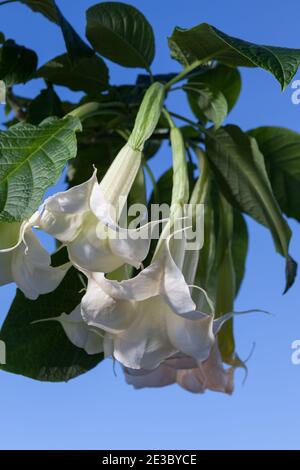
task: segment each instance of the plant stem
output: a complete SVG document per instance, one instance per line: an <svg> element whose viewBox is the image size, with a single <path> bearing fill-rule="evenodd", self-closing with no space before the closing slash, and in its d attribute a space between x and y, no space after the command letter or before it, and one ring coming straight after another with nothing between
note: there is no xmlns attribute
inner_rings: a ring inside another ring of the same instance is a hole
<svg viewBox="0 0 300 470"><path fill-rule="evenodd" d="M117 108L121 108L124 106L120 103L105 103L91 102L80 106L68 113L67 116L70 116L77 117L82 121L91 117L102 114L104 110L110 109L113 107Z"/></svg>
<svg viewBox="0 0 300 470"><path fill-rule="evenodd" d="M163 114L167 120L168 122L168 124L170 128L171 129L175 127L176 127L174 122L171 117L171 113L169 113L169 112L164 106L163 110Z"/></svg>
<svg viewBox="0 0 300 470"><path fill-rule="evenodd" d="M200 66L203 62L203 60L197 60L188 66L184 69L177 75L172 79L165 85L165 89L167 90L173 85L179 81L183 80L186 76L187 75L196 68Z"/></svg>
<svg viewBox="0 0 300 470"><path fill-rule="evenodd" d="M209 129L207 129L202 125L191 120L181 115L170 111L170 115L187 123L191 125L207 135L211 135Z"/></svg>
<svg viewBox="0 0 300 470"><path fill-rule="evenodd" d="M11 88L7 88L6 98L7 102L13 111L16 119L21 122L24 122L26 119L26 112L18 101L17 97L14 94Z"/></svg>

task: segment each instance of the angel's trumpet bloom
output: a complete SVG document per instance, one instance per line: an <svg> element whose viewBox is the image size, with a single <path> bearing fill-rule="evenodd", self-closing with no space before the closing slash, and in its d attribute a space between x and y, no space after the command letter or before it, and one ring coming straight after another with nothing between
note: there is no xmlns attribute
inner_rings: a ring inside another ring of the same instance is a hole
<svg viewBox="0 0 300 470"><path fill-rule="evenodd" d="M203 393L207 390L209 390L231 394L233 391L233 378L234 370L232 367L225 369L223 365L217 343L215 343L207 360L198 363L192 357L176 355L168 359L157 368L151 371L147 370L134 370L126 368L124 370L126 382L132 385L137 389L148 387L152 388L163 387L168 385L177 384L183 388L193 393Z"/></svg>
<svg viewBox="0 0 300 470"><path fill-rule="evenodd" d="M45 294L54 290L59 284L66 273L69 265L66 265L59 268L50 267L51 261L49 253L43 248L35 234L33 233L32 228L36 215L34 215L30 221L25 221L22 223L0 223L0 285L15 282L21 291L30 299L35 299L41 294Z"/></svg>
<svg viewBox="0 0 300 470"><path fill-rule="evenodd" d="M138 268L148 252L150 242L149 229L147 225L136 230L126 230L118 226L119 218L133 183L140 167L144 143L151 135L156 125L160 115L163 99L164 90L162 85L155 83L147 92L138 113L135 126L127 144L121 150L99 184L95 172L90 180L65 192L57 194L47 199L42 208L38 225L43 230L53 236L67 246L70 259L74 265L85 271L108 273L127 263Z"/></svg>
<svg viewBox="0 0 300 470"><path fill-rule="evenodd" d="M126 367L134 369L153 369L159 366L163 361L177 353L181 353L191 357L200 362L205 361L208 357L215 340L215 335L226 318L215 320L213 315L209 315L197 310L196 306L191 297L190 290L181 271L174 261L169 248L169 242L165 244L159 255L150 265L134 278L120 282L106 279L102 273L91 273L86 294L83 298L81 306L82 317L91 328L97 328L105 333L104 338L104 351L106 355L111 355Z"/></svg>

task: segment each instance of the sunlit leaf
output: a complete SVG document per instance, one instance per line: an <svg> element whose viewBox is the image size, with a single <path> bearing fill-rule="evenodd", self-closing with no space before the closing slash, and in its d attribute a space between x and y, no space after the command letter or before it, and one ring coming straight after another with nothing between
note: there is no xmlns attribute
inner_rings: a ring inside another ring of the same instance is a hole
<svg viewBox="0 0 300 470"><path fill-rule="evenodd" d="M189 29L175 28L169 40L169 42L173 56L186 65L196 60L200 60L204 62L208 62L214 59L221 63L231 66L237 66L260 67L272 73L281 85L282 89L286 88L297 71L300 61L300 49L296 49L256 44L227 35L213 26L206 23L203 23Z"/></svg>
<svg viewBox="0 0 300 470"><path fill-rule="evenodd" d="M81 129L80 121L76 118L69 117L62 119L50 118L44 121L38 126L27 124L18 124L5 131L0 131L0 220L7 221L22 220L32 214L38 207L47 188L57 182L66 163L70 159L75 157L77 148L75 132Z"/></svg>

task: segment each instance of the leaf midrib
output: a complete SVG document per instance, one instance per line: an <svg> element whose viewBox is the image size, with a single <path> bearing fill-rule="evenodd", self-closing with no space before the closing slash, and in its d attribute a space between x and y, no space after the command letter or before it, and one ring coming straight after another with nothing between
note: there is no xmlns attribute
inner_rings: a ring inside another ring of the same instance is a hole
<svg viewBox="0 0 300 470"><path fill-rule="evenodd" d="M111 34L115 36L120 40L126 44L130 50L138 56L141 60L144 65L144 68L147 70L149 68L150 64L147 63L147 62L141 53L136 49L123 37L118 34L117 33L101 23L101 18L100 21L101 27Z"/></svg>
<svg viewBox="0 0 300 470"><path fill-rule="evenodd" d="M17 166L12 170L8 172L5 176L0 182L1 185L2 183L7 182L8 178L11 178L14 173L21 169L24 165L28 163L30 168L30 160L37 152L41 151L46 144L53 139L63 130L65 126L64 126L62 127L61 127L54 133L48 138L39 146L31 153L27 156L25 160L22 160L21 164ZM49 155L45 152L47 156L53 165L55 166L55 165L53 161ZM0 149L1 151L1 147L0 145Z"/></svg>

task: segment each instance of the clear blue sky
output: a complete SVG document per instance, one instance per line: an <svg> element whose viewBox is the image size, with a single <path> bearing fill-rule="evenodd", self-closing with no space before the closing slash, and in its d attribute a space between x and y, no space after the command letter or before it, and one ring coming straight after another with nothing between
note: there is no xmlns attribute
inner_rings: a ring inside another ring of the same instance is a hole
<svg viewBox="0 0 300 470"><path fill-rule="evenodd" d="M229 449L233 448L252 449L300 448L299 422L300 416L300 366L291 365L291 342L300 338L299 278L287 296L281 296L284 284L284 262L274 251L269 233L263 228L250 222L249 226L251 239L246 278L235 307L239 310L256 307L273 312L273 317L256 314L239 318L236 322L236 336L239 355L246 359L254 341L257 347L249 363L249 377L243 386L243 372L236 373L236 387L234 395L230 397L218 394L192 395L176 387L154 390L135 391L124 383L121 371L114 375L111 360L107 361L88 374L66 384L47 384L0 372L1 415L0 420L0 449L138 449ZM213 0L206 2L192 0L136 1L130 2L141 9L153 25L156 35L157 53L153 70L160 73L179 70L178 65L170 59L166 39L176 24L186 28L205 21L228 33L254 42L300 48L299 21L300 6L297 0L271 1L253 0L249 3L233 0ZM243 87L240 101L229 117L228 122L238 123L245 130L262 124L285 126L300 132L300 107L292 104L290 86L282 95L278 83L265 71L242 69ZM41 64L64 51L64 43L57 27L25 7L13 4L1 7L0 30L21 44L34 48L38 52ZM83 34L85 22L84 10L95 2L90 0L59 0L58 4L75 27ZM111 78L113 83L132 82L136 72L112 65ZM14 287L1 288L0 324L4 318L14 293ZM166 146L153 165L157 174L162 173L171 160ZM300 261L300 228L291 222L294 232L291 254ZM183 100L174 93L169 107L182 113L187 112ZM34 96L42 85L38 80L26 87L26 92ZM61 97L70 98L74 95L62 88L56 87Z"/></svg>

